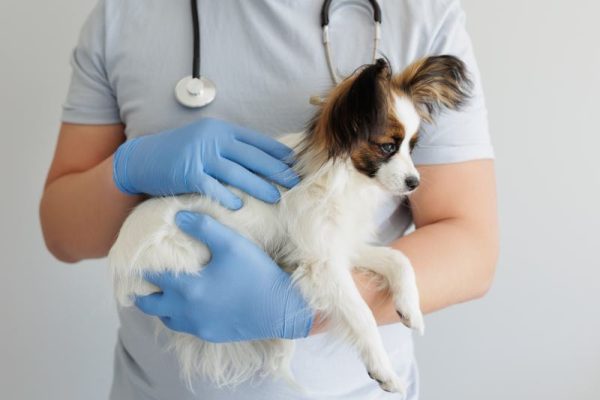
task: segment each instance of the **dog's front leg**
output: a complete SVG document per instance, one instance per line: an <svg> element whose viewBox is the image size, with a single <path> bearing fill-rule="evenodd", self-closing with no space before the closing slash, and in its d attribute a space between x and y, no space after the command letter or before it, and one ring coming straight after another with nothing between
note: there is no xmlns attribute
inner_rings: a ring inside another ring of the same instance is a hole
<svg viewBox="0 0 600 400"><path fill-rule="evenodd" d="M379 334L376 322L370 309L361 296L352 277L348 263L337 263L328 260L299 268L296 272L304 271L300 274L298 281L304 292L316 308L324 311L329 321L329 325L333 332L349 342L356 348L371 378L377 381L382 389L389 392L403 392L404 386L394 371Z"/></svg>
<svg viewBox="0 0 600 400"><path fill-rule="evenodd" d="M416 282L414 270L410 261L401 251L386 247L381 247L366 245L359 250L357 259L353 260L353 265L362 267L372 271L384 277L388 282L391 293L393 294L396 310L402 321L408 327L417 330L420 334L424 334L424 322L422 313L420 309L420 300Z"/></svg>

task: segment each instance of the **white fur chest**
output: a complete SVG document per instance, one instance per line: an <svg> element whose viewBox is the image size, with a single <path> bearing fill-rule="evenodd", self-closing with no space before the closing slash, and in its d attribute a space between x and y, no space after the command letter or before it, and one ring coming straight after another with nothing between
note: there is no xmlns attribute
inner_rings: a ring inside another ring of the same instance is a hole
<svg viewBox="0 0 600 400"><path fill-rule="evenodd" d="M316 175L307 178L292 190L284 194L279 209L279 222L283 224L286 237L282 253L276 258L287 266L310 262L317 262L331 258L332 254L345 254L348 258L352 258L354 250L371 239L375 230L373 214L383 194L382 190L352 168L348 161L325 165Z"/></svg>

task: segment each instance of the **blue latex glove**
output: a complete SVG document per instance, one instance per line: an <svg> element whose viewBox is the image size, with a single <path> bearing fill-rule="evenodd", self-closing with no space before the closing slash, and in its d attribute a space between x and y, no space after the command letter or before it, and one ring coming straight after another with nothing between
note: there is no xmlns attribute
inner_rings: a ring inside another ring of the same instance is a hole
<svg viewBox="0 0 600 400"><path fill-rule="evenodd" d="M117 150L114 157L113 179L117 187L123 192L129 194L148 194L153 196L174 195L188 193L202 193L216 200L226 207L232 209L239 209L243 204L241 200L225 187L223 183L240 189L265 202L274 203L281 197L277 188L257 175L289 188L298 183L298 178L286 162L290 161L291 149L277 141L259 133L217 119L205 118L187 126L153 135L142 136L123 143Z"/></svg>
<svg viewBox="0 0 600 400"><path fill-rule="evenodd" d="M166 326L173 330L188 333L210 342L227 342L279 338L290 339L306 337L312 326L313 314L300 292L292 283L290 275L280 269L268 255L252 242L206 215L182 211L177 214L176 223L184 232L208 246L212 256L210 261L198 275L166 273L147 275L145 279L160 288L162 292L136 298L135 304L146 314L159 317Z"/></svg>

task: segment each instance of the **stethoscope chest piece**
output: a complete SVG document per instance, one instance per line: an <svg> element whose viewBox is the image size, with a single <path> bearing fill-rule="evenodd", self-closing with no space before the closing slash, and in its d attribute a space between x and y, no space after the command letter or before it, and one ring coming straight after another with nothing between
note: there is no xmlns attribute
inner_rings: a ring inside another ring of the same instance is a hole
<svg viewBox="0 0 600 400"><path fill-rule="evenodd" d="M187 107L194 108L200 108L212 102L216 96L216 88L213 82L204 77L196 78L189 76L180 80L176 86L175 91L175 95L179 103Z"/></svg>

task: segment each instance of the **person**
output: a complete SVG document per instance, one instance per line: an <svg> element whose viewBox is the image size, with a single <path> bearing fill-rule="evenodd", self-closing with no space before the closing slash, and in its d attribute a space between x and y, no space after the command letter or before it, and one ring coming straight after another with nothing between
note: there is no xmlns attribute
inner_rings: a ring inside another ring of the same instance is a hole
<svg viewBox="0 0 600 400"><path fill-rule="evenodd" d="M274 140L280 133L301 132L315 109L307 100L313 95L325 93L333 85L322 45L319 18L321 0L200 1L201 71L217 85L217 97L211 105L194 110L178 105L173 92L176 82L191 72L193 38L189 2L100 0L85 23L71 60L73 72L62 116L62 124L40 207L40 216L47 247L56 258L69 263L106 256L128 212L148 196L197 192L213 197L232 210L244 206L223 184L233 185L266 202L277 203L279 195L273 183L293 187L296 177L282 183L268 179L288 170L284 162L289 151ZM312 315L304 315L292 329L281 327L280 317L305 305L270 257L234 231L203 215L186 214L176 221L185 232L209 244L214 260L208 293L183 297L181 287L195 288L200 283L189 277L155 277L162 294L137 300L138 307L120 308L111 399L335 399L398 398L379 389L350 348L342 344L331 345ZM405 203L393 198L378 212L379 242L403 251L414 264L424 314L485 295L493 278L498 248L494 166L480 75L465 24L465 16L458 0L381 1L383 19L381 50L397 73L420 56L452 53L467 63L474 85L473 96L463 111L442 113L433 124L423 124L413 157L422 177L422 185ZM173 329L202 336L209 327L218 327L208 335L216 342L253 338L288 337L297 343L291 371L310 395L300 393L282 382L265 376L232 389L218 387L198 377L191 392L180 378L173 354L164 349L165 337L154 338L154 315ZM332 3L330 32L336 68L345 76L372 59L372 10L367 1L339 0ZM410 330L400 324L390 297L357 272L356 285L375 315L386 348L399 375L408 383L406 399L418 399L419 381ZM213 293L228 293L230 304L210 303ZM258 291L254 282L262 280L267 283ZM278 281L278 290L263 289ZM239 316L238 305L250 306ZM243 277L231 288L236 275Z"/></svg>

